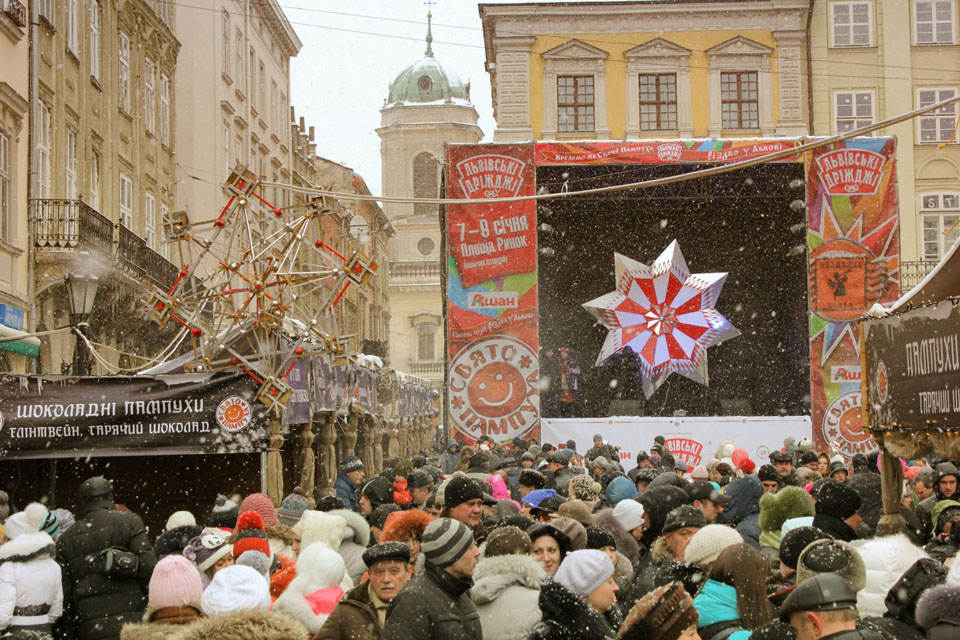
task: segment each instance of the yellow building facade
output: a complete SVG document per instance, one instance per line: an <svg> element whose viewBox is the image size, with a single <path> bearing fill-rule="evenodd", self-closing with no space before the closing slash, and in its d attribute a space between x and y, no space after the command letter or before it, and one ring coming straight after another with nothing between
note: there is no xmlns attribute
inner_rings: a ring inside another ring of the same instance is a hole
<svg viewBox="0 0 960 640"><path fill-rule="evenodd" d="M807 116L804 99L805 27L809 2L798 0L763 0L734 2L646 2L609 4L583 3L480 5L497 128L494 141L515 142L533 139L618 139L692 137L746 137L795 136L807 134Z"/></svg>

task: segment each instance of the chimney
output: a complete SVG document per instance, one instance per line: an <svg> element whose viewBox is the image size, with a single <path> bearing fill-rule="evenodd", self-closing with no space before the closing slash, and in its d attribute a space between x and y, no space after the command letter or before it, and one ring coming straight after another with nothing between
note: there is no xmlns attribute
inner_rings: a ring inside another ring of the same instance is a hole
<svg viewBox="0 0 960 640"><path fill-rule="evenodd" d="M315 139L315 127L310 125L309 130L309 134L308 138L312 143Z"/></svg>

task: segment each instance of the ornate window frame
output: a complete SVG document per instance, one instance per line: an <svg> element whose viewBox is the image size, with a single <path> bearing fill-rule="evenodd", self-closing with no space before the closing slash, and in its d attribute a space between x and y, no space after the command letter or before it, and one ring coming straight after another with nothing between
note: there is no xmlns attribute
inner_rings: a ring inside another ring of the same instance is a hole
<svg viewBox="0 0 960 640"><path fill-rule="evenodd" d="M689 57L693 51L659 37L628 50L624 54L628 61L627 67L626 88L627 124L625 134L626 138L655 137L672 137L693 138L692 109L692 95L689 64ZM644 74L660 74L673 73L677 78L677 130L667 130L647 131L641 129L639 101L639 75Z"/></svg>
<svg viewBox="0 0 960 640"><path fill-rule="evenodd" d="M756 135L767 137L776 135L773 113L772 75L770 65L770 55L774 52L773 48L742 36L737 36L706 50L709 60L708 80L709 110L708 136L720 137L726 134L743 135ZM759 106L759 129L724 129L722 125L721 102L721 72L758 72Z"/></svg>
<svg viewBox="0 0 960 640"><path fill-rule="evenodd" d="M575 139L589 137L600 140L610 138L610 131L607 125L607 90L605 60L609 56L608 52L576 39L572 39L541 54L544 61L543 86L543 101L544 115L541 139ZM594 75L594 104L595 126L594 131L558 132L557 79L558 75Z"/></svg>

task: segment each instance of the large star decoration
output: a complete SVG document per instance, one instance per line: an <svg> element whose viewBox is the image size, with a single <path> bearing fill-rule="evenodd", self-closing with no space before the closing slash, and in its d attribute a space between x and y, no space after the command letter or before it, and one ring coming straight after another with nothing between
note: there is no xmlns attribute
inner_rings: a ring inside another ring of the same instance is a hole
<svg viewBox="0 0 960 640"><path fill-rule="evenodd" d="M677 373L704 385L708 385L707 348L741 334L715 307L726 277L726 273L691 274L677 243L673 241L650 267L615 252L616 290L582 305L609 331L596 363L600 363L629 346L640 360L643 391L648 399L671 373Z"/></svg>

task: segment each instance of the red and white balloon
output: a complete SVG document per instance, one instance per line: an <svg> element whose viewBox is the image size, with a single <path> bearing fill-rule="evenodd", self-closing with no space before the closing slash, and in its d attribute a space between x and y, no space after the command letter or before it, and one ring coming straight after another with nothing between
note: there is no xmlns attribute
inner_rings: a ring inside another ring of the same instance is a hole
<svg viewBox="0 0 960 640"><path fill-rule="evenodd" d="M628 346L639 357L644 393L648 399L671 373L677 373L704 385L708 385L707 348L739 335L738 331L715 307L728 273L691 274L677 242L673 241L650 267L615 252L616 290L582 305L609 330L597 360L597 365Z"/></svg>

